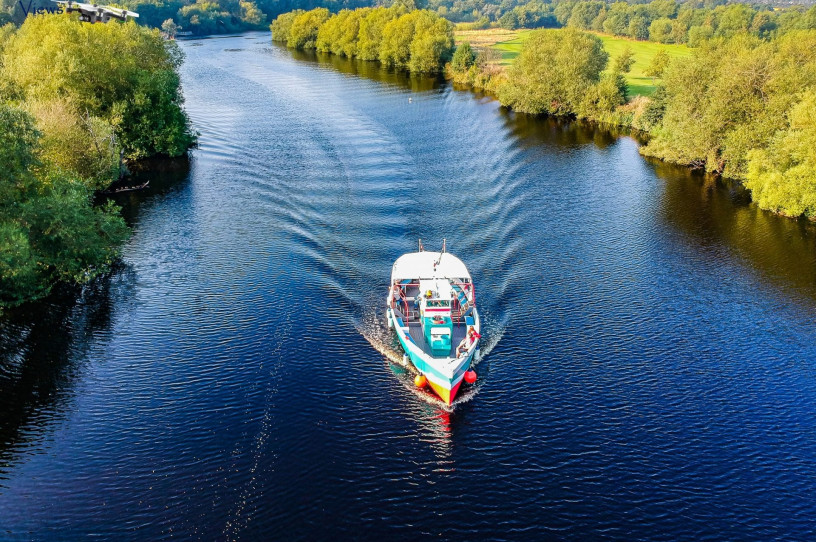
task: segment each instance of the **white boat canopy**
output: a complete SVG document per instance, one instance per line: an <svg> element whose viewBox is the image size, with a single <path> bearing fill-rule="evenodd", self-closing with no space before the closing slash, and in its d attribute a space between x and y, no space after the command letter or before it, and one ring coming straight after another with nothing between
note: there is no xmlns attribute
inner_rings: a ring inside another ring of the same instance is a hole
<svg viewBox="0 0 816 542"><path fill-rule="evenodd" d="M392 268L392 281L396 280L441 278L464 279L472 279L464 263L454 256L448 253L442 253L440 259L440 253L423 251L405 254L397 259ZM434 264L439 260L439 264L435 269Z"/></svg>

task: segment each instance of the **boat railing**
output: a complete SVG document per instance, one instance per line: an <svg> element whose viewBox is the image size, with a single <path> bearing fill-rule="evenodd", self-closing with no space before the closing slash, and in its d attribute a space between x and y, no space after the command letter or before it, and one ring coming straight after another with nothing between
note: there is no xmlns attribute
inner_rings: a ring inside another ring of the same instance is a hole
<svg viewBox="0 0 816 542"><path fill-rule="evenodd" d="M475 289L472 283L456 282L451 281L451 284L454 290L454 307L456 310L455 315L452 309L452 315L454 315L457 325L461 324L462 319L472 307L475 307ZM464 304L460 301L457 289L464 295Z"/></svg>
<svg viewBox="0 0 816 542"><path fill-rule="evenodd" d="M402 303L404 307L404 311L405 321L407 324L410 320L410 312L408 308L408 301L404 291L403 290L402 285L395 284L393 287L397 290L399 298ZM392 308L396 303L396 299L392 297Z"/></svg>

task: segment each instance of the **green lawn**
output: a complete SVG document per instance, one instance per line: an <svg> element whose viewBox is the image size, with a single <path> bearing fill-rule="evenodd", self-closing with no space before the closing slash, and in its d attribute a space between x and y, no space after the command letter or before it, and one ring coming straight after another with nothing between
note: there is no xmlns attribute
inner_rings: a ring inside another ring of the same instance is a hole
<svg viewBox="0 0 816 542"><path fill-rule="evenodd" d="M683 45L673 45L642 41L638 41L602 34L596 34L603 40L605 49L610 55L610 67L614 58L618 56L627 45L631 48L634 54L635 61L630 72L627 76L630 95L642 95L649 96L654 92L655 86L651 78L644 75L643 71L647 68L655 54L661 49L666 50L671 57L683 57L691 55L691 49ZM493 30L457 32L457 42L468 41L475 45L479 43L491 46L501 53L501 65L511 65L520 52L523 44L530 36L533 30L505 31L499 33ZM504 40L490 42L491 35Z"/></svg>
<svg viewBox="0 0 816 542"><path fill-rule="evenodd" d="M649 96L654 92L655 88L652 78L646 76L643 72L649 65L657 52L664 49L671 58L686 57L691 55L692 50L685 45L663 44L652 42L631 40L610 35L596 34L604 41L604 46L610 57L610 67L613 59L619 55L628 44L634 53L635 62L627 76L627 81L630 95L642 95Z"/></svg>

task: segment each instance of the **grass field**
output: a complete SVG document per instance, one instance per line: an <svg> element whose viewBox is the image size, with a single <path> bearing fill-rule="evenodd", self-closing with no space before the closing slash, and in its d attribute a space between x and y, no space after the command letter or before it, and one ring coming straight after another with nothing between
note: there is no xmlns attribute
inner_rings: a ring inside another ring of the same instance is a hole
<svg viewBox="0 0 816 542"><path fill-rule="evenodd" d="M631 48L634 54L635 61L630 72L627 77L630 95L642 95L649 96L654 92L655 86L652 78L645 76L643 72L648 66L657 52L663 48L672 57L683 57L691 55L691 49L683 45L673 45L633 40L602 34L596 34L602 39L604 46L610 57L610 67L613 59L617 57L627 45ZM466 41L476 48L491 47L500 52L502 65L511 65L520 52L523 44L533 31L529 30L520 30L488 29L471 31L457 31L455 35L457 44Z"/></svg>

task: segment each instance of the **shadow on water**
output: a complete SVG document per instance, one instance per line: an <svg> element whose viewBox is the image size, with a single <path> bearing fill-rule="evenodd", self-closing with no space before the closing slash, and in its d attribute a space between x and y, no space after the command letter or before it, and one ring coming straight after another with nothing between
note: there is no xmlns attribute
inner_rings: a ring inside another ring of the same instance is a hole
<svg viewBox="0 0 816 542"><path fill-rule="evenodd" d="M89 348L93 339L110 328L113 303L111 293L113 288L134 281L128 268L120 265L112 275L100 279L82 288L64 287L53 293L47 300L31 303L8 312L0 320L0 435L0 481L16 454L16 450L29 447L42 439L54 422L63 418L83 369L77 362Z"/></svg>
<svg viewBox="0 0 816 542"><path fill-rule="evenodd" d="M816 300L816 225L804 219L797 220L785 218L760 209L751 202L750 192L737 181L726 180L654 159L642 158L665 183L660 209L662 220L697 244L694 250L701 251L713 246L723 246L755 270L785 288L790 287ZM616 143L620 137L630 137L642 145L642 138L629 130L603 127L588 122L568 121L517 114L502 108L501 112L509 129L527 149L539 146L558 149L571 146L594 145L598 148L605 149Z"/></svg>
<svg viewBox="0 0 816 542"><path fill-rule="evenodd" d="M110 274L82 287L59 286L45 299L8 311L0 317L0 413L0 476L11 460L15 449L25 445L27 441L41 439L46 426L53 426L53 420L59 419L72 394L72 389L82 370L72 362L81 358L93 338L109 329L113 303L111 292L135 281L131 271L125 264L118 264ZM147 160L134 165L126 184L135 185L150 181L148 189L111 196L121 208L126 221L132 228L138 221L141 203L150 198L170 192L183 184L189 178L190 158L186 155L178 158ZM100 195L98 201L106 198Z"/></svg>
<svg viewBox="0 0 816 542"><path fill-rule="evenodd" d="M102 201L107 198L113 199L122 209L122 214L129 227L135 226L139 212L139 205L148 198L173 191L188 180L191 166L189 153L186 153L180 157L172 158L165 157L143 160L129 166L131 171L124 184L134 186L149 182L148 187L142 190L117 194L110 196L99 196L97 201Z"/></svg>
<svg viewBox="0 0 816 542"><path fill-rule="evenodd" d="M629 136L631 131L627 129L614 127L602 127L595 123L575 120L564 120L551 117L539 117L514 112L503 107L500 110L506 126L516 139L526 147L541 146L563 148L593 144L600 149L604 149L614 144L620 137Z"/></svg>
<svg viewBox="0 0 816 542"><path fill-rule="evenodd" d="M689 241L696 243L695 249L702 251L721 244L761 274L784 287L790 287L816 300L816 226L808 221L788 219L760 209L750 202L750 193L737 182L715 179L709 176L650 159L656 172L665 182L661 213L666 222L685 235Z"/></svg>
<svg viewBox="0 0 816 542"><path fill-rule="evenodd" d="M280 45L274 44L272 45L287 51L295 61L316 64L331 68L341 73L367 79L417 92L426 92L444 88L448 85L442 76L415 75L405 71L385 68L378 61L363 61L326 53L318 53L314 51L300 51L286 48Z"/></svg>

